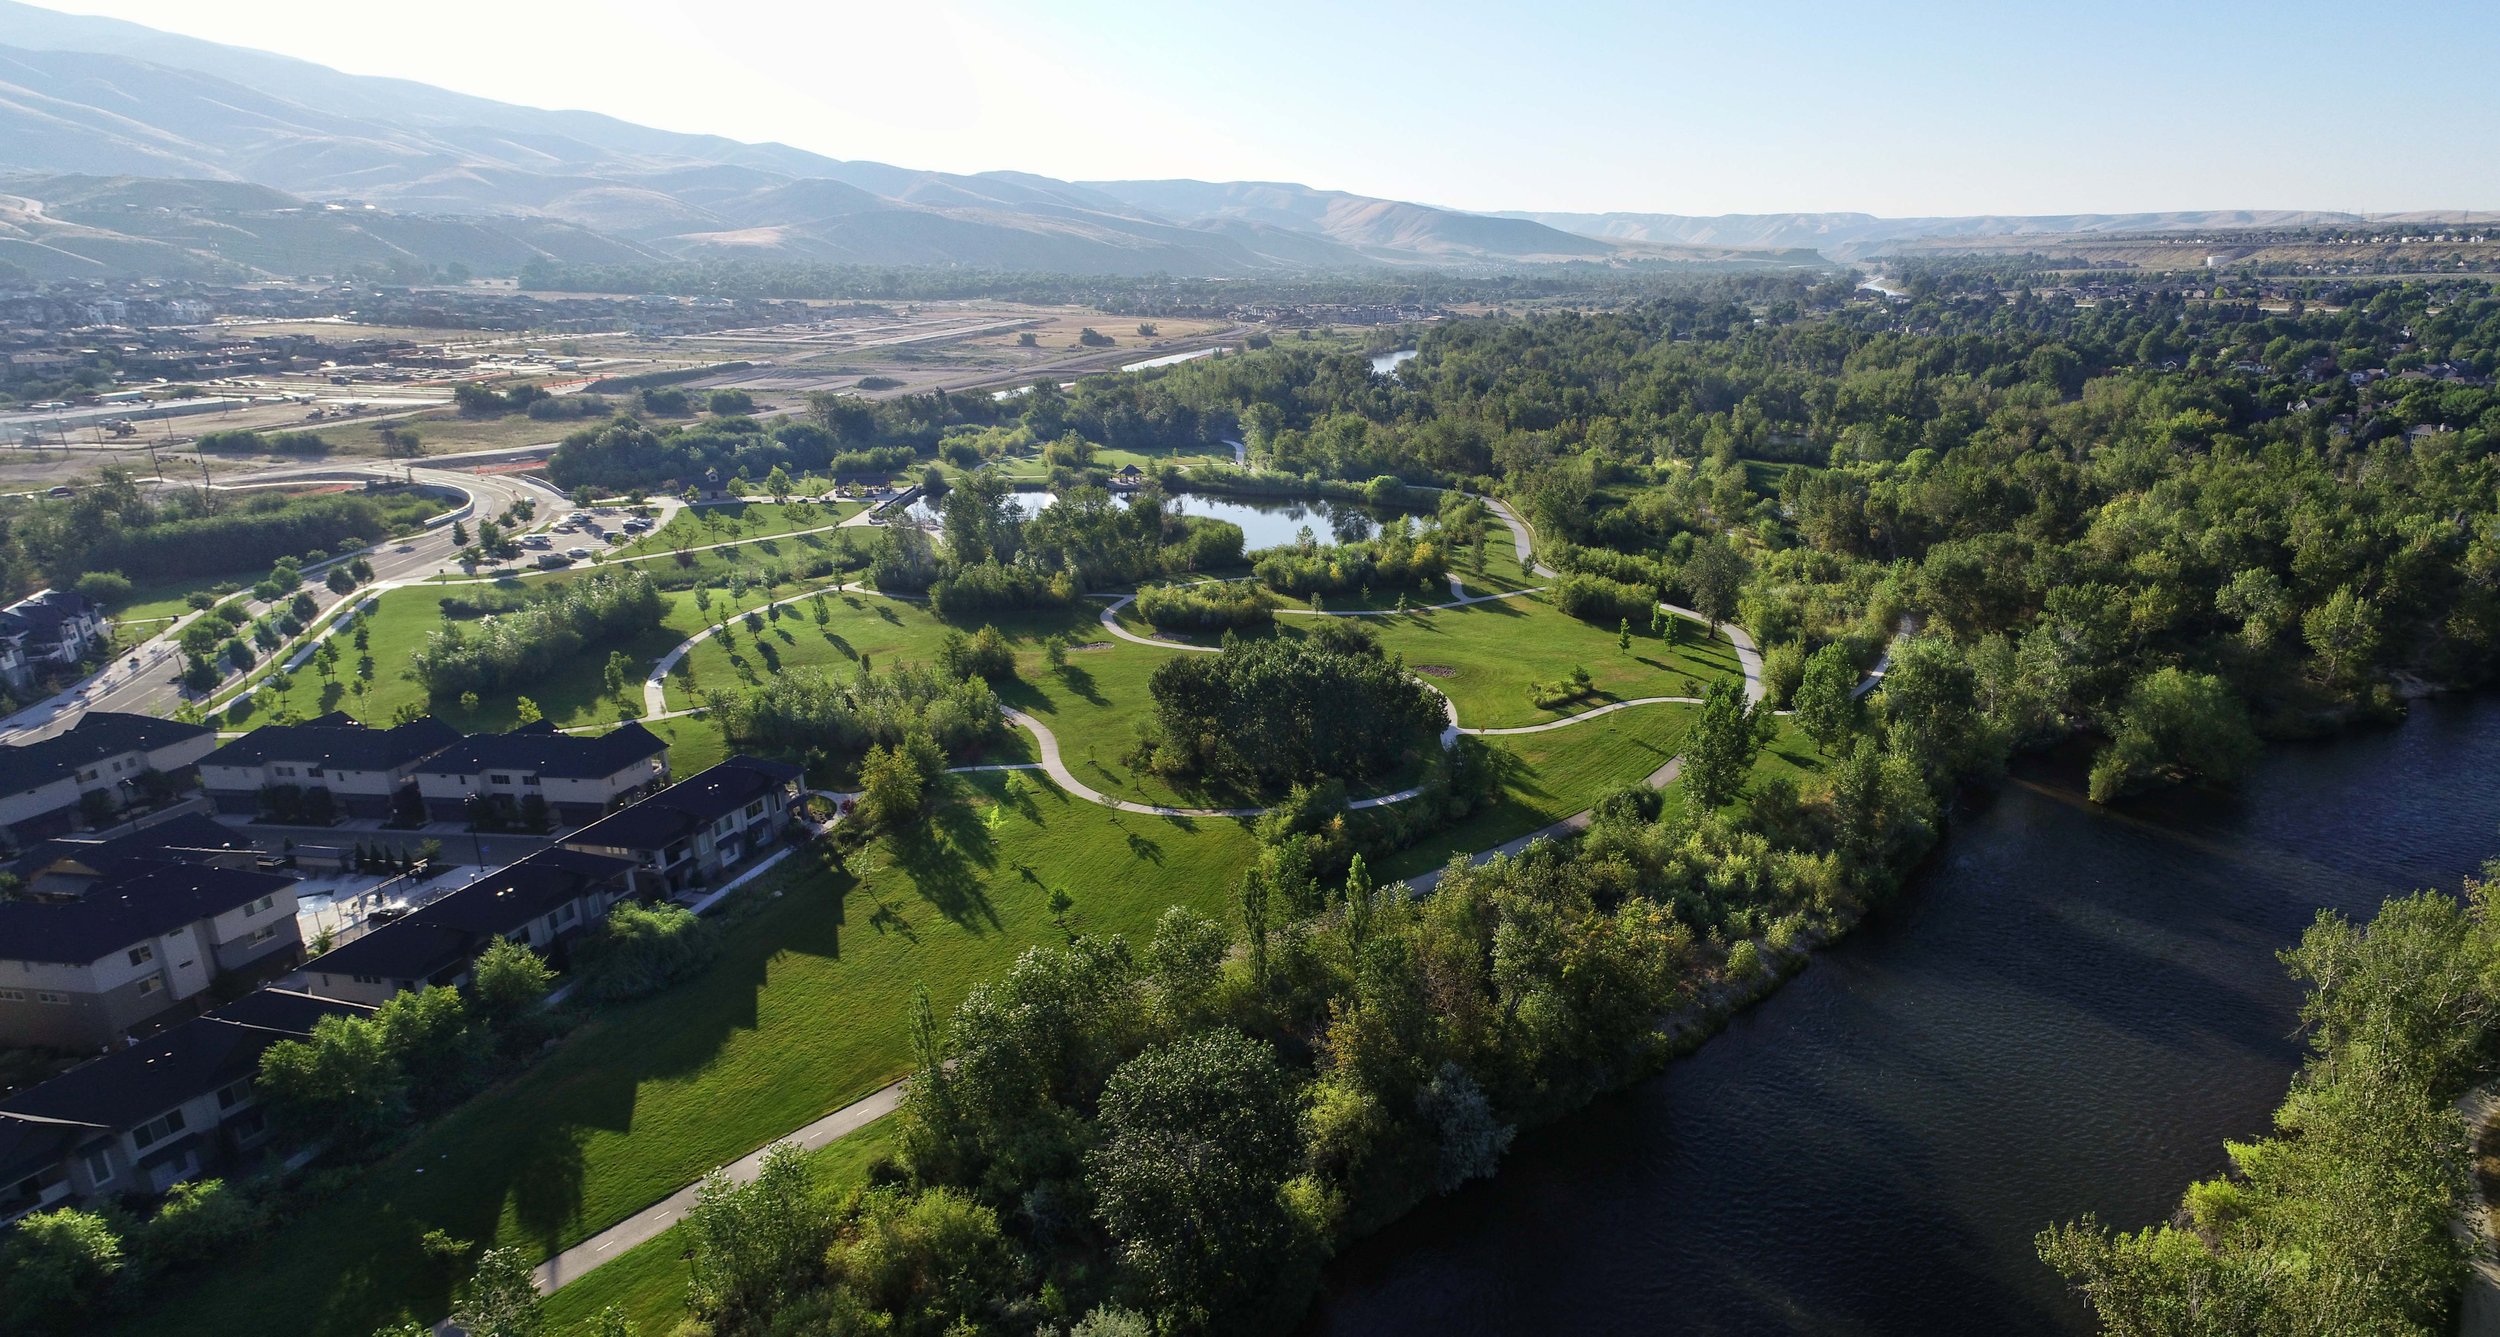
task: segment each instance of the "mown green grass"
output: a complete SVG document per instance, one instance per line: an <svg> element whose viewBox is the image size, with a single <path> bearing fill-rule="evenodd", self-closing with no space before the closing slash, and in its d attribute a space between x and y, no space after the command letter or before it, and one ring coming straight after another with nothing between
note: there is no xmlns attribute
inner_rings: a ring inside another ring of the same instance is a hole
<svg viewBox="0 0 2500 1337"><path fill-rule="evenodd" d="M1542 733L1482 740L1500 771L1503 789L1493 800L1468 817L1384 861L1387 876L1412 876L1442 865L1453 856L1490 848L1589 808L1608 793L1640 783L1679 752L1696 707L1664 703L1622 710L1601 718Z"/></svg>
<svg viewBox="0 0 2500 1337"><path fill-rule="evenodd" d="M698 547L776 536L834 525L863 509L863 503L848 501L833 503L756 503L733 501L684 508L656 531L611 550L610 559L671 552L679 546Z"/></svg>
<svg viewBox="0 0 2500 1337"><path fill-rule="evenodd" d="M1057 632L1084 640L1099 634L1094 607L1011 613L953 623L938 618L925 604L858 589L825 593L826 623L817 624L813 597L783 607L779 620L768 619L760 637L738 623L732 643L724 647L717 636L696 647L685 659L686 673L672 674L666 685L671 710L695 705L694 691L718 692L755 686L771 675L801 669L831 669L847 677L865 656L871 667L936 663L944 637L951 631L971 632L992 624L1011 639L1027 672L1042 666L1041 641Z"/></svg>
<svg viewBox="0 0 2500 1337"><path fill-rule="evenodd" d="M760 908L727 930L722 957L697 978L593 1019L533 1068L433 1125L335 1199L314 1207L190 1292L164 1295L118 1330L210 1335L304 1332L362 1337L400 1311L437 1318L449 1304L447 1281L423 1264L417 1238L431 1228L550 1253L630 1215L707 1172L897 1078L909 1067L908 1010L913 987L925 982L942 1012L1030 946L1065 940L1046 908L1051 889L1073 896L1072 930L1146 937L1162 910L1177 902L1218 914L1254 843L1242 823L1144 817L1114 812L1066 795L1029 772L956 777L936 815L902 841L873 845L844 874L805 863L748 890Z"/></svg>
<svg viewBox="0 0 2500 1337"><path fill-rule="evenodd" d="M653 1337L670 1332L684 1316L690 1269L685 1253L689 1246L681 1226L675 1227L615 1258L547 1298L543 1311L550 1337L575 1337L588 1332L591 1321L613 1304L637 1333ZM865 1181L872 1167L895 1149L900 1124L891 1116L871 1123L808 1155L825 1196L837 1199Z"/></svg>
<svg viewBox="0 0 2500 1337"><path fill-rule="evenodd" d="M1673 647L1644 625L1633 627L1630 652L1620 649L1617 628L1601 628L1564 614L1542 593L1407 616L1365 619L1380 635L1384 648L1396 652L1457 704L1461 724L1478 728L1518 727L1568 717L1609 701L1656 696L1698 696L1711 681L1740 671L1731 643L1696 623L1678 619ZM1595 690L1589 697L1552 707L1537 706L1527 694L1530 683L1561 679L1576 665L1589 669ZM1296 629L1309 619L1287 617L1280 624Z"/></svg>

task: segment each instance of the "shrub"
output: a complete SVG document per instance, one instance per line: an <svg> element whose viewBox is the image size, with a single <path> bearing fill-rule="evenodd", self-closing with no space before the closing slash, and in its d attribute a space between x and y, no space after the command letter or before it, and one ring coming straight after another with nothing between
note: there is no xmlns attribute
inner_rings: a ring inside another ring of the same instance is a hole
<svg viewBox="0 0 2500 1337"><path fill-rule="evenodd" d="M133 584L127 577L116 571L90 571L78 578L74 587L77 593L98 605L111 606L126 600L132 592Z"/></svg>
<svg viewBox="0 0 2500 1337"><path fill-rule="evenodd" d="M470 630L454 623L434 631L411 661L410 674L435 698L505 689L552 672L592 645L629 638L658 626L667 609L651 576L640 571L602 572L564 586L521 611Z"/></svg>
<svg viewBox="0 0 2500 1337"><path fill-rule="evenodd" d="M971 637L958 630L947 632L940 649L940 667L958 679L982 678L993 682L1014 677L1016 670L1014 652L1007 640L994 626L984 625Z"/></svg>
<svg viewBox="0 0 2500 1337"><path fill-rule="evenodd" d="M1234 629L1272 625L1275 601L1264 589L1246 582L1206 582L1189 585L1148 585L1139 591L1135 604L1141 617L1155 627L1166 630Z"/></svg>
<svg viewBox="0 0 2500 1337"><path fill-rule="evenodd" d="M686 908L670 904L649 905L628 901L614 906L599 931L587 937L577 949L583 991L599 1002L615 1002L651 993L707 963L719 950L717 929Z"/></svg>
<svg viewBox="0 0 2500 1337"><path fill-rule="evenodd" d="M1629 618L1645 625L1656 603L1655 590L1606 577L1567 571L1553 583L1552 591L1556 606L1568 615L1603 626L1613 626Z"/></svg>

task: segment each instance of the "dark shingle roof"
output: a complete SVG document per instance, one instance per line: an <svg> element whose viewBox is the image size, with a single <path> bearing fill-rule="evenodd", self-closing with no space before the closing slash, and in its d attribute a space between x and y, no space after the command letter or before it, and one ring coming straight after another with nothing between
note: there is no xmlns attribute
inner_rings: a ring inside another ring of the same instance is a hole
<svg viewBox="0 0 2500 1337"><path fill-rule="evenodd" d="M803 770L798 766L739 754L564 837L564 844L631 849L659 849L727 813L801 777Z"/></svg>
<svg viewBox="0 0 2500 1337"><path fill-rule="evenodd" d="M256 850L254 842L202 813L192 812L123 835L106 838L57 838L36 844L18 864L27 871L39 871L65 859L108 875L135 860L199 863L202 851L224 852Z"/></svg>
<svg viewBox="0 0 2500 1337"><path fill-rule="evenodd" d="M634 867L629 860L551 847L494 871L421 908L403 920L384 925L305 964L304 969L328 974L412 980L429 978L457 966L483 949L495 937L510 934L596 886L622 877Z"/></svg>
<svg viewBox="0 0 2500 1337"><path fill-rule="evenodd" d="M9 1185L61 1162L79 1145L99 1133L109 1131L99 1126L75 1121L40 1119L0 1111L0 1186Z"/></svg>
<svg viewBox="0 0 2500 1337"><path fill-rule="evenodd" d="M94 605L83 596L73 591L46 589L0 609L0 633L35 633L48 639L57 639L57 629L62 622L94 612Z"/></svg>
<svg viewBox="0 0 2500 1337"><path fill-rule="evenodd" d="M319 1016L369 1015L372 1008L277 990L260 991L279 996L268 1000L257 995L181 1023L132 1046L96 1059L0 1102L0 1112L126 1129L173 1106L255 1073L261 1052L281 1040L308 1035Z"/></svg>
<svg viewBox="0 0 2500 1337"><path fill-rule="evenodd" d="M291 879L261 872L135 859L118 872L71 901L0 900L0 952L10 959L76 964L91 963L116 950L243 905L267 894L291 901Z"/></svg>
<svg viewBox="0 0 2500 1337"><path fill-rule="evenodd" d="M270 761L297 762L336 770L384 771L417 761L460 741L460 735L451 726L429 717L383 730L362 725L336 713L302 725L265 725L203 757L201 765L256 767Z"/></svg>
<svg viewBox="0 0 2500 1337"><path fill-rule="evenodd" d="M103 759L131 751L150 750L212 733L207 727L133 714L91 711L67 732L29 744L0 751L0 794L32 791Z"/></svg>
<svg viewBox="0 0 2500 1337"><path fill-rule="evenodd" d="M665 753L668 745L639 722L631 722L600 736L577 736L557 732L551 723L543 721L502 734L474 734L430 757L418 770L424 774L473 775L492 770L526 771L553 778L597 778L609 776Z"/></svg>

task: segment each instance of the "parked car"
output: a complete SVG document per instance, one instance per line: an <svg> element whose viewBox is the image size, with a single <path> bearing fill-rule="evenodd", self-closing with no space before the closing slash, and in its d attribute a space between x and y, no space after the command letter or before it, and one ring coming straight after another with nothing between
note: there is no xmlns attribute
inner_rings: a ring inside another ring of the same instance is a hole
<svg viewBox="0 0 2500 1337"><path fill-rule="evenodd" d="M575 560L583 560L593 556L592 550L586 547L576 546L566 550L565 555Z"/></svg>

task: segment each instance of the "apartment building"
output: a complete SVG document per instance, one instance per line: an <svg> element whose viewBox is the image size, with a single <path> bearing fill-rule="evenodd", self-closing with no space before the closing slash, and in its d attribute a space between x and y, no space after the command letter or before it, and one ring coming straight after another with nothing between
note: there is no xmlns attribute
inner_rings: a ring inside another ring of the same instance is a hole
<svg viewBox="0 0 2500 1337"><path fill-rule="evenodd" d="M418 764L462 740L455 729L430 717L386 729L367 726L342 713L332 713L300 725L268 725L254 730L199 759L200 784L221 814L258 816L269 804L271 791L327 793L323 803L334 815L363 818L387 818L410 787Z"/></svg>
<svg viewBox="0 0 2500 1337"><path fill-rule="evenodd" d="M543 721L505 733L471 735L433 755L416 767L413 775L429 819L436 821L475 821L481 804L499 805L508 819L526 813L533 798L543 804L547 818L556 829L595 821L626 801L668 782L667 744L640 723L630 723L598 736L581 736L559 733L553 724Z"/></svg>

